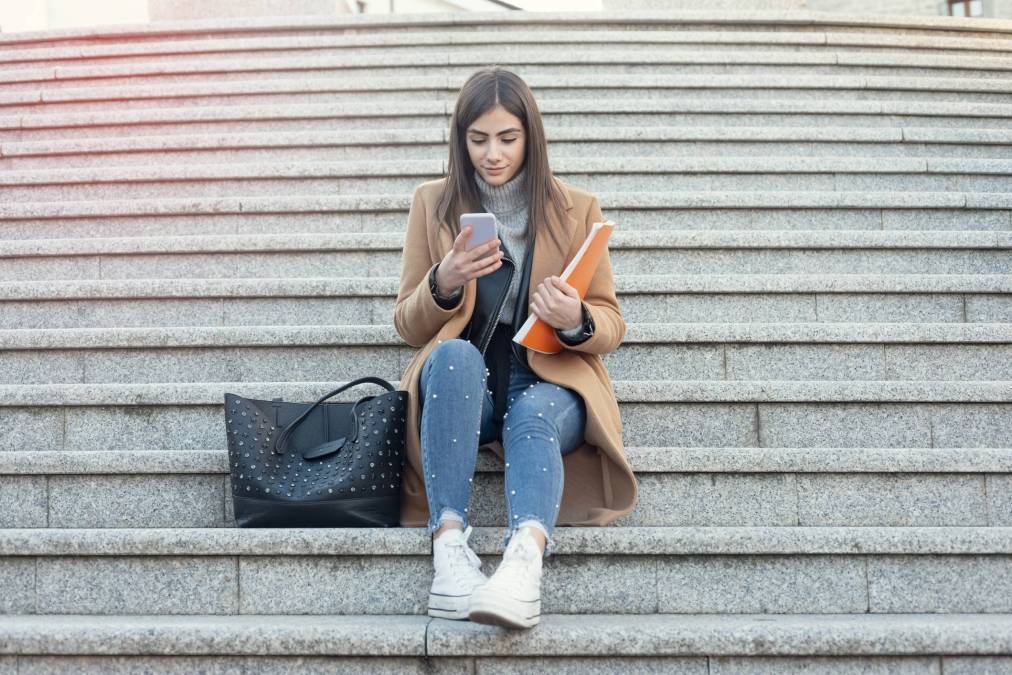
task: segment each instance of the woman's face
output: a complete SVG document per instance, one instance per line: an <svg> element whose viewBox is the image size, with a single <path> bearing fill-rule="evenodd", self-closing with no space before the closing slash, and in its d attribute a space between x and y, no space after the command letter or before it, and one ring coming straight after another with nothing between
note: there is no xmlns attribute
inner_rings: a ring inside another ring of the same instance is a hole
<svg viewBox="0 0 1012 675"><path fill-rule="evenodd" d="M467 148L472 163L475 169L484 180L491 185L498 186L507 182L522 169L525 153L525 137L522 121L501 106L496 106L475 120L465 132Z"/></svg>

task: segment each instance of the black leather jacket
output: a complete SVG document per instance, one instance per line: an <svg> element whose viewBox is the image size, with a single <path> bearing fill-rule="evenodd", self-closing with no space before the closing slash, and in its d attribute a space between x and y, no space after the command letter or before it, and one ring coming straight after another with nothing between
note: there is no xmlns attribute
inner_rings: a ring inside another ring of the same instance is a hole
<svg viewBox="0 0 1012 675"><path fill-rule="evenodd" d="M501 243L500 248L503 252L502 265L494 271L476 279L477 291L474 308L468 325L458 337L473 343L482 355L489 373L487 383L495 404L493 416L499 435L505 410L509 378L510 354L514 355L524 366L528 366L527 349L513 342L512 338L528 318L527 290L529 286L534 247L533 242L527 248L523 264L520 269ZM521 274L519 290L511 324L507 325L499 322L512 279L515 274Z"/></svg>

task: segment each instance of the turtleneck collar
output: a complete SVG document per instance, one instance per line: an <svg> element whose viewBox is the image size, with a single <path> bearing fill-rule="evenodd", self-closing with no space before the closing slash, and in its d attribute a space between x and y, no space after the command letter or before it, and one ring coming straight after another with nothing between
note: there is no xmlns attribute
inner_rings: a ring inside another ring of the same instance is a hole
<svg viewBox="0 0 1012 675"><path fill-rule="evenodd" d="M483 179L478 171L474 171L475 182L481 199L482 205L487 209L500 216L527 208L526 163L523 168L507 182L499 186L493 186Z"/></svg>

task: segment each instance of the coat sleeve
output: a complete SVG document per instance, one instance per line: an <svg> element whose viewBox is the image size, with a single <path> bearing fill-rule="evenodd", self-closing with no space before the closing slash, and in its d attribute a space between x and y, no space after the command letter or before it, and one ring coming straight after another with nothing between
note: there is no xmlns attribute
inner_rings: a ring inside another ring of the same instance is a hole
<svg viewBox="0 0 1012 675"><path fill-rule="evenodd" d="M428 343L439 330L463 305L459 301L453 308L445 309L437 304L428 283L428 275L441 260L433 261L433 255L429 250L425 209L420 190L416 187L409 212L407 229L402 257L400 286L393 313L394 329L409 346L420 348Z"/></svg>
<svg viewBox="0 0 1012 675"><path fill-rule="evenodd" d="M594 329L593 335L586 340L574 345L562 343L565 349L594 354L604 354L615 350L622 342L627 329L616 296L609 252L607 246L591 280L583 300L589 310ZM595 195L586 217L584 237L588 236L595 222L605 222L598 199Z"/></svg>

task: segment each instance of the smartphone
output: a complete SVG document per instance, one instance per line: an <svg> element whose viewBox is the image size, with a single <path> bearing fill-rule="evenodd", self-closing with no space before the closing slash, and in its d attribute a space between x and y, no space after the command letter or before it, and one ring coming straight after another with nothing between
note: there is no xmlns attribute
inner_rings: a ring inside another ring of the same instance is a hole
<svg viewBox="0 0 1012 675"><path fill-rule="evenodd" d="M472 231L466 245L468 250L494 239L497 237L497 228L498 224L495 215L491 213L468 213L460 215L460 225L461 231L470 224L472 227ZM489 254L479 259L495 254L497 249L493 249Z"/></svg>

